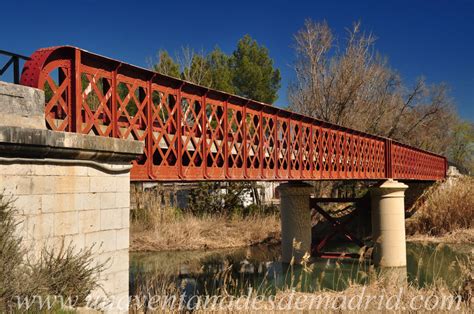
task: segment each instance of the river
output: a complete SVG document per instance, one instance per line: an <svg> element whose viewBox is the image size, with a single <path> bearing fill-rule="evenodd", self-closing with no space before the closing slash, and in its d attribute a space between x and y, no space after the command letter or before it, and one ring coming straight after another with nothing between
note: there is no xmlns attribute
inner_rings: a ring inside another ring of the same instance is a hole
<svg viewBox="0 0 474 314"><path fill-rule="evenodd" d="M258 246L234 249L154 252L144 253L130 253L130 294L149 289L151 284L156 292L169 284L188 287L198 294L209 294L222 292L223 289L234 294L244 293L250 288L260 293L270 294L280 289L292 287L300 291L312 292L323 289L344 290L350 282L363 284L369 281L374 270L368 261L349 259L345 260L325 259L316 259L310 268L296 267L285 267L280 262L280 246ZM428 244L407 242L407 265L408 281L419 286L424 286L438 280L444 280L449 287L457 287L460 283L461 266L474 251L474 245ZM356 248L345 249L355 251Z"/></svg>

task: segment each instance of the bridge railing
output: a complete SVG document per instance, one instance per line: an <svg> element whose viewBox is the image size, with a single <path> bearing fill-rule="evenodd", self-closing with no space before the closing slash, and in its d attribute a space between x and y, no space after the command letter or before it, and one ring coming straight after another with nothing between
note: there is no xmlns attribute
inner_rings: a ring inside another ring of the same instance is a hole
<svg viewBox="0 0 474 314"><path fill-rule="evenodd" d="M8 51L0 50L0 57L7 57L8 61L0 67L0 79L7 71L12 65L12 71L13 83L18 84L19 84L20 78L20 64L22 60L24 61L29 60L29 57L28 57L14 53Z"/></svg>
<svg viewBox="0 0 474 314"><path fill-rule="evenodd" d="M22 73L21 84L43 89L46 95L45 114L47 127L53 130L146 141L146 147L143 155L135 161L132 170L132 180L278 180L351 179L373 179L392 178L426 180L444 179L447 163L444 157L383 138L325 122L237 96L206 88L184 81L94 54L74 47L63 46L37 50L25 65Z"/></svg>

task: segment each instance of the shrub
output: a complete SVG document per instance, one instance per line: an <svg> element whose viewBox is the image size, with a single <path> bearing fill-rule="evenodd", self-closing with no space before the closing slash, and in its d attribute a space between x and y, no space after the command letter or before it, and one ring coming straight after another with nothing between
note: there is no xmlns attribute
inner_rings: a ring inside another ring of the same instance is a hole
<svg viewBox="0 0 474 314"><path fill-rule="evenodd" d="M229 181L225 182L200 182L197 188L192 189L188 197L189 202L185 212L198 216L202 216L215 215L229 217L245 217L255 215L268 215L273 214L277 211L275 206L263 204L259 192L259 188L256 182L236 181ZM245 200L252 200L252 204L245 206Z"/></svg>
<svg viewBox="0 0 474 314"><path fill-rule="evenodd" d="M131 211L130 219L133 226L139 228L139 229L152 230L163 223L176 221L178 219L182 216L182 211L176 207L176 203L169 194L169 190L162 186L159 186L151 189L143 190L132 185L131 198Z"/></svg>
<svg viewBox="0 0 474 314"><path fill-rule="evenodd" d="M0 194L0 313L4 310L8 312L14 311L16 304L17 298L34 300L34 296L52 296L63 297L64 299L71 298L75 305L83 305L87 296L93 289L98 288L98 275L104 268L107 262L97 264L93 259L93 247L76 252L72 245L63 245L58 249L43 248L38 259L30 259L22 245L22 238L16 233L19 222L16 218L17 212L13 206L11 201Z"/></svg>
<svg viewBox="0 0 474 314"><path fill-rule="evenodd" d="M29 266L32 273L32 280L41 284L41 289L47 292L48 295L61 296L65 298L71 298L78 307L84 305L87 296L95 289L101 287L98 283L98 274L104 270L107 261L101 264L97 264L93 258L93 252L94 246L78 251L70 244L66 246L63 241L61 246L56 250L45 248L42 251L39 259Z"/></svg>
<svg viewBox="0 0 474 314"><path fill-rule="evenodd" d="M425 201L416 209L416 212L407 225L408 233L421 233L436 236L442 235L457 229L465 229L474 227L474 177L461 177L436 184L429 189L424 196Z"/></svg>
<svg viewBox="0 0 474 314"><path fill-rule="evenodd" d="M21 247L21 239L15 235L15 230L18 223L14 218L15 211L11 203L11 200L7 200L4 196L0 194L0 308L5 308L6 300L10 300L21 288L21 273L16 266L21 264L25 253Z"/></svg>
<svg viewBox="0 0 474 314"><path fill-rule="evenodd" d="M219 182L199 182L198 187L190 191L188 208L186 210L191 213L198 216L201 215L217 214L227 216L229 216L236 212L242 212L244 208L243 199L245 195L251 192L252 187L250 182L244 182L230 181L225 183Z"/></svg>

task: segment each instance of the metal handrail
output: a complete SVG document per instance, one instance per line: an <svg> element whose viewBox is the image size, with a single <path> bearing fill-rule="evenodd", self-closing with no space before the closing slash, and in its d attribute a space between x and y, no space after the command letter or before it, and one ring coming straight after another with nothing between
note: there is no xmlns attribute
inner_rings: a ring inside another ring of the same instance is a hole
<svg viewBox="0 0 474 314"><path fill-rule="evenodd" d="M4 55L10 57L10 58L4 65L0 70L0 77L2 77L9 67L13 64L13 81L15 84L19 84L20 78L20 59L27 61L31 59L29 57L18 54L3 50L0 50L0 55Z"/></svg>

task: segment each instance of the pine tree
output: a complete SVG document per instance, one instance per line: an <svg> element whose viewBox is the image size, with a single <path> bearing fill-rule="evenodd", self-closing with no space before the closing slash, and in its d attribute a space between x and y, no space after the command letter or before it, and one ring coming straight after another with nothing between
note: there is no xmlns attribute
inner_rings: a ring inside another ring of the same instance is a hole
<svg viewBox="0 0 474 314"><path fill-rule="evenodd" d="M245 35L238 43L237 47L232 56L231 63L231 67L233 79L233 84L236 94L247 98L271 104L278 98L277 93L280 87L281 76L278 69L274 69L273 62L266 47L260 45L253 39L249 35Z"/></svg>

